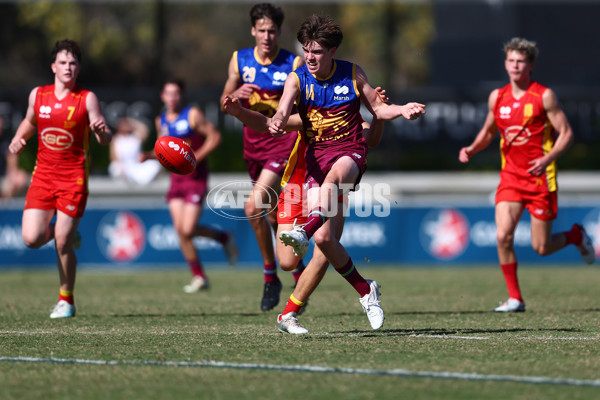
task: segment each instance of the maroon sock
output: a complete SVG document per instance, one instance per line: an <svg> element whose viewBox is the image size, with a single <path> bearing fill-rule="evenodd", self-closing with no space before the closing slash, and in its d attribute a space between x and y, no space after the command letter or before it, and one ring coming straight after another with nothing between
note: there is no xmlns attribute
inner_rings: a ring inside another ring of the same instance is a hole
<svg viewBox="0 0 600 400"><path fill-rule="evenodd" d="M360 297L362 297L370 293L370 286L366 281L360 274L352 262L351 258L349 258L349 261L341 268L335 270L350 283L355 289L359 293Z"/></svg>
<svg viewBox="0 0 600 400"><path fill-rule="evenodd" d="M218 233L216 241L217 240L221 245L225 245L227 242L229 238L229 234L225 232L222 231Z"/></svg>
<svg viewBox="0 0 600 400"><path fill-rule="evenodd" d="M311 211L308 216L307 221L304 227L304 231L306 232L308 238L310 239L314 234L325 222L327 218L325 216L321 208L317 206L317 208Z"/></svg>
<svg viewBox="0 0 600 400"><path fill-rule="evenodd" d="M303 259L299 260L297 267L293 270L291 271L295 282L297 283L301 275L305 268L305 267L302 260Z"/></svg>
<svg viewBox="0 0 600 400"><path fill-rule="evenodd" d="M565 236L567 245L573 244L577 246L581 244L583 237L582 233L578 226L574 225L571 229L571 230L563 232Z"/></svg>
<svg viewBox="0 0 600 400"><path fill-rule="evenodd" d="M195 260L188 260L189 267L191 272L193 276L198 276L204 278L206 278L201 262L197 259Z"/></svg>
<svg viewBox="0 0 600 400"><path fill-rule="evenodd" d="M278 280L277 271L277 267L276 263L272 263L268 264L264 264L264 279L265 283L272 282L274 282Z"/></svg>

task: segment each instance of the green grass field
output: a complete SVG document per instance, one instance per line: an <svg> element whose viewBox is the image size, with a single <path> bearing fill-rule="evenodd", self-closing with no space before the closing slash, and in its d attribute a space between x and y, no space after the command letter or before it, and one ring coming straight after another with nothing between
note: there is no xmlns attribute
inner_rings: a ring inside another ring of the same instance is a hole
<svg viewBox="0 0 600 400"><path fill-rule="evenodd" d="M519 270L528 312L516 314L496 314L489 311L507 296L498 268L396 268L362 267L363 276L382 283L381 303L387 315L383 329L372 331L354 290L331 269L299 319L311 333L299 337L277 332L275 318L291 292L292 276L283 272L282 303L273 311L264 313L259 310L262 282L261 269L209 270L212 286L211 291L190 295L181 291L189 276L186 270L134 272L80 270L76 289L77 317L67 320L49 320L49 309L56 300L58 275L55 271L12 271L0 272L0 399L178 399L195 398L218 399L564 399L600 399L600 386L599 269L576 266L547 268L524 266ZM544 378L531 384L533 377ZM90 360L104 361L95 365Z"/></svg>

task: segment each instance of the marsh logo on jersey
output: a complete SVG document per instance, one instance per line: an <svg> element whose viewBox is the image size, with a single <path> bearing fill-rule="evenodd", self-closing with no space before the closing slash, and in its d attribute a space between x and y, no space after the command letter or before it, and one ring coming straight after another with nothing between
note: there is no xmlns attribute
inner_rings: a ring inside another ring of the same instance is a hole
<svg viewBox="0 0 600 400"><path fill-rule="evenodd" d="M280 71L273 73L273 81L272 83L277 86L282 86L287 78L288 74L284 72L278 72Z"/></svg>
<svg viewBox="0 0 600 400"><path fill-rule="evenodd" d="M47 119L49 119L52 108L50 106L46 106L42 105L39 110L38 118Z"/></svg>
<svg viewBox="0 0 600 400"><path fill-rule="evenodd" d="M334 95L334 100L349 100L350 98L349 96L345 96L349 93L349 89L348 87L344 85L345 86L335 86L334 89L335 97Z"/></svg>
<svg viewBox="0 0 600 400"><path fill-rule="evenodd" d="M584 229L591 239L595 250L596 257L600 257L600 208L595 208L586 215L582 222Z"/></svg>
<svg viewBox="0 0 600 400"><path fill-rule="evenodd" d="M436 258L443 260L454 259L463 253L467 247L469 242L469 233L470 229L467 220L462 213L454 209L441 209L439 210L433 210L426 215L421 223L420 232L420 236L421 244L427 252Z"/></svg>
<svg viewBox="0 0 600 400"><path fill-rule="evenodd" d="M506 119L510 118L511 111L511 107L507 106L502 106L499 111L500 113L500 118L502 119Z"/></svg>
<svg viewBox="0 0 600 400"><path fill-rule="evenodd" d="M105 257L112 261L119 262L129 262L134 260L139 257L145 248L146 236L146 232L145 227L136 214L126 211L118 211L109 213L102 218L98 226L97 235L98 246Z"/></svg>

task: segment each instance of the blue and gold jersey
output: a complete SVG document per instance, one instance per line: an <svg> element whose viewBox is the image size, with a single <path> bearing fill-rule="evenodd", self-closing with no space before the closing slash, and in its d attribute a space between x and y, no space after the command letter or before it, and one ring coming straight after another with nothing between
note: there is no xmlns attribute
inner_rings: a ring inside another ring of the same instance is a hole
<svg viewBox="0 0 600 400"><path fill-rule="evenodd" d="M242 83L256 84L261 88L252 93L249 99L242 102L244 107L260 113L271 118L276 112L288 74L296 68L301 59L290 51L283 49L279 49L276 55L266 63L260 61L256 53L256 48L252 47L236 51L233 55L239 76ZM288 135L284 138L275 138L267 132L257 132L245 126L244 131L244 158L256 160L279 159L287 159L294 142L293 135Z"/></svg>

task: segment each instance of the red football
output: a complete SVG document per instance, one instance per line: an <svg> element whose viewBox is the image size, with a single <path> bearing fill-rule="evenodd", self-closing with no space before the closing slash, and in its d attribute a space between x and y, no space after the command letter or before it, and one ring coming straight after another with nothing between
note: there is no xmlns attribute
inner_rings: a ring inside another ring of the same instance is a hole
<svg viewBox="0 0 600 400"><path fill-rule="evenodd" d="M196 168L196 160L193 152L190 146L183 140L176 137L166 136L162 136L157 139L154 147L155 153L158 159L163 166L170 171L177 174L184 175L192 173Z"/></svg>

